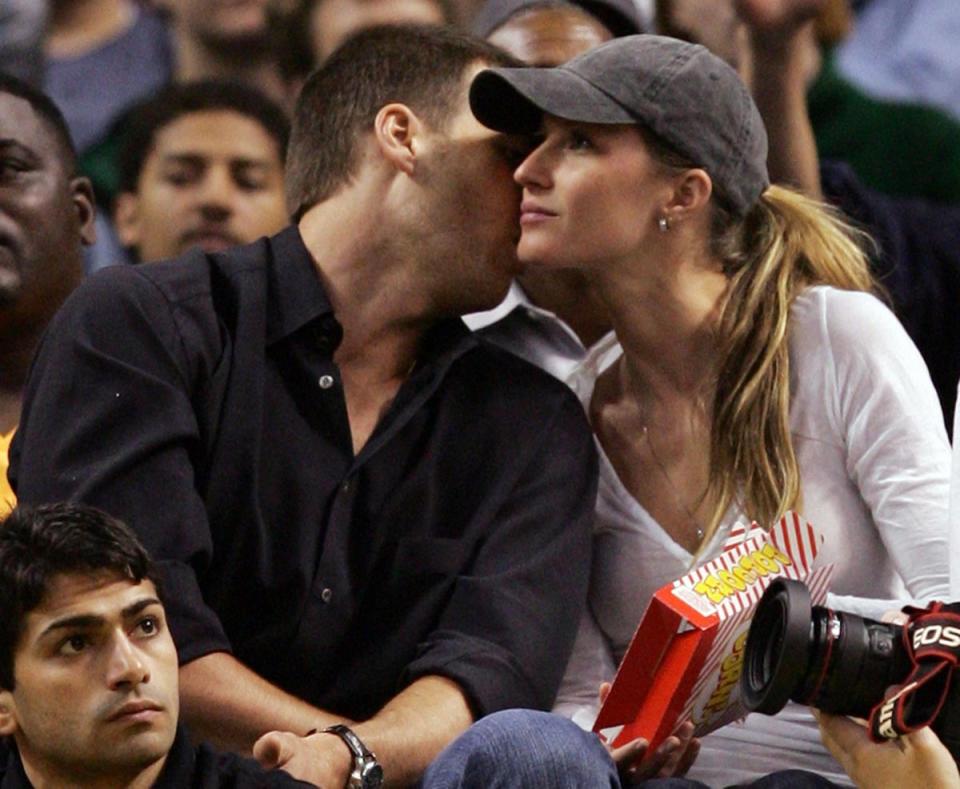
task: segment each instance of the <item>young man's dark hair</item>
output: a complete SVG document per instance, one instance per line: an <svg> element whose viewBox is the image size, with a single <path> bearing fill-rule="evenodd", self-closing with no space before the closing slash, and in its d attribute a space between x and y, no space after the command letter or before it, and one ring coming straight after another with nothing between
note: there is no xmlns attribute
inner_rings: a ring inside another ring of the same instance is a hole
<svg viewBox="0 0 960 789"><path fill-rule="evenodd" d="M288 210L297 222L307 209L332 195L355 170L358 141L370 130L377 112L390 101L404 103L439 131L445 129L445 123L458 112L466 67L479 60L488 65L522 65L492 45L453 30L433 30L429 37L410 34L424 28L412 25L379 26L360 33L345 42L303 86L297 106L287 159L285 178Z"/></svg>
<svg viewBox="0 0 960 789"><path fill-rule="evenodd" d="M63 114L52 100L44 93L23 80L8 74L0 73L0 92L12 95L27 101L52 132L62 148L64 165L69 177L76 175L78 164L77 153Z"/></svg>
<svg viewBox="0 0 960 789"><path fill-rule="evenodd" d="M285 158L290 129L288 118L281 107L258 90L236 82L206 80L197 82L171 85L149 100L133 108L125 114L118 127L121 141L118 163L120 191L135 192L140 174L155 143L155 138L160 131L181 117L198 112L231 111L250 118L260 124L276 143L281 161Z"/></svg>
<svg viewBox="0 0 960 789"><path fill-rule="evenodd" d="M158 584L152 564L145 550L131 530L120 521L93 507L79 504L53 504L34 507L23 506L13 511L0 525L0 627L0 688L14 690L13 655L26 615L41 603L53 578L60 574L110 572L137 582L146 578Z"/></svg>

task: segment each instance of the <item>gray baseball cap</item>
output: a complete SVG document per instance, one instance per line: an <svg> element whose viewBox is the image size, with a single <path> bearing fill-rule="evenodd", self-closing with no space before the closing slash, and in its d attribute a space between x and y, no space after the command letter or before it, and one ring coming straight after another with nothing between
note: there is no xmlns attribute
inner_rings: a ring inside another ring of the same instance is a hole
<svg viewBox="0 0 960 789"><path fill-rule="evenodd" d="M544 113L568 120L604 124L640 124L709 173L717 196L738 215L745 215L769 184L767 168L767 135L761 117L745 85L730 66L701 46L667 37L652 35L636 35L612 40L556 68L498 68L484 70L472 81L469 103L476 118L487 127L507 133L535 133L540 129Z"/></svg>

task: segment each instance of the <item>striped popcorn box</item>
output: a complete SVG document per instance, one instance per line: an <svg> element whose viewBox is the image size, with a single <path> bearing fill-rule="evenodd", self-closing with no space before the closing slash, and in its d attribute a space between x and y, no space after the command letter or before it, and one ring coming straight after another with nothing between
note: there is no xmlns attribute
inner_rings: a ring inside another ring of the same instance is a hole
<svg viewBox="0 0 960 789"><path fill-rule="evenodd" d="M685 720L692 720L698 737L747 714L739 699L739 680L747 634L756 605L773 578L784 577L802 581L810 588L813 605L823 604L834 566L816 561L824 538L797 513L789 512L767 532L754 524L734 527L720 555L657 591L642 618L618 670L610 692L594 724L594 730L615 746L642 736L650 741L650 753Z"/></svg>

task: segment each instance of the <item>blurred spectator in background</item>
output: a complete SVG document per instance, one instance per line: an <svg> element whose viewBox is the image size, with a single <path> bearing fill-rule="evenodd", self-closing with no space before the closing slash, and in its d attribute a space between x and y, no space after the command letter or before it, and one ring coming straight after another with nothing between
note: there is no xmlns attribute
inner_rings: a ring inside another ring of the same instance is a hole
<svg viewBox="0 0 960 789"><path fill-rule="evenodd" d="M75 146L82 156L104 141L111 124L121 112L169 82L173 72L172 52L166 26L158 16L132 0L52 0L50 22L45 42L46 68L45 89L66 117Z"/></svg>
<svg viewBox="0 0 960 789"><path fill-rule="evenodd" d="M132 0L53 0L50 4L50 22L44 46L46 61L44 88L65 116L74 144L80 155L80 170L91 179L101 207L109 204L115 184L114 163L117 142L111 132L114 122L128 108L156 92L172 78L174 65L170 36L166 25L157 13ZM97 216L97 244L87 252L85 270L92 271L123 259L106 213Z"/></svg>
<svg viewBox="0 0 960 789"><path fill-rule="evenodd" d="M77 160L63 116L47 96L16 78L0 75L0 515L13 506L13 495L6 476L8 447L19 420L23 389L31 359L47 323L82 276L82 245L93 243L94 200L90 180L77 175Z"/></svg>
<svg viewBox="0 0 960 789"><path fill-rule="evenodd" d="M292 7L282 20L284 47L280 55L288 80L299 86L311 71L322 63L340 43L361 30L378 25L410 23L443 25L455 23L451 0L292 0Z"/></svg>
<svg viewBox="0 0 960 789"><path fill-rule="evenodd" d="M451 21L449 10L445 0L311 0L307 4L309 8L308 32L315 64L322 62L340 44L352 35L364 29L378 25L408 23L431 24L443 25Z"/></svg>
<svg viewBox="0 0 960 789"><path fill-rule="evenodd" d="M0 6L0 72L10 74L37 86L41 85L43 74L43 38L46 28L49 5L46 0L5 0Z"/></svg>
<svg viewBox="0 0 960 789"><path fill-rule="evenodd" d="M293 98L279 67L277 49L283 44L275 39L268 0L244 0L240 2L223 2L219 0L158 0L157 4L170 14L176 60L176 79L181 82L214 79L230 79L256 88L288 108L292 105Z"/></svg>
<svg viewBox="0 0 960 789"><path fill-rule="evenodd" d="M956 46L960 32L960 4L953 0L869 0L853 21L851 34L830 52L810 93L811 116L822 156L846 160L868 186L891 195L922 197L941 202L960 202L960 57Z"/></svg>
<svg viewBox="0 0 960 789"><path fill-rule="evenodd" d="M283 109L254 89L234 83L209 81L172 86L131 113L124 127L120 157L120 191L113 211L119 238L137 261L150 261L177 256L194 245L211 252L252 241L280 230L288 221L284 202L283 171L289 125Z"/></svg>

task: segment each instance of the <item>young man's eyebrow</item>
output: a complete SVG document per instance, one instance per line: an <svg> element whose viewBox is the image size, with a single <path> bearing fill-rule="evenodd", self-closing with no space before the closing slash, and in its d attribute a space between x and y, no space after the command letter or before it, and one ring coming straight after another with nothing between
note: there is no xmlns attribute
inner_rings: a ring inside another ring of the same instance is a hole
<svg viewBox="0 0 960 789"><path fill-rule="evenodd" d="M155 605L162 605L160 600L155 597L149 597L140 600L124 608L121 613L123 618L132 618L148 607Z"/></svg>
<svg viewBox="0 0 960 789"><path fill-rule="evenodd" d="M66 629L91 629L101 626L106 620L103 616L88 614L82 614L57 620L46 627L39 637L43 638L53 632ZM121 612L122 617L126 619L134 617L146 608L155 605L162 605L157 597L149 597L137 601L126 607Z"/></svg>

